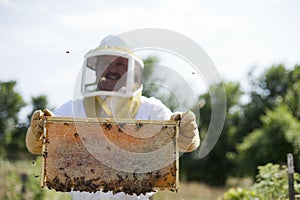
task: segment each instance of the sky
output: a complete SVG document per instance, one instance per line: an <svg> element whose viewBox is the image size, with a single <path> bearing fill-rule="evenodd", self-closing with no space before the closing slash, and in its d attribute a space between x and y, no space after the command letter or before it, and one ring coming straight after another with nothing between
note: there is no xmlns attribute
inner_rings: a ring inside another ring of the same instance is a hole
<svg viewBox="0 0 300 200"><path fill-rule="evenodd" d="M261 72L272 65L282 63L291 68L296 64L300 64L300 25L300 1L296 0L206 0L133 0L129 1L115 0L106 1L100 0L50 0L0 0L0 27L0 81L17 80L16 89L28 104L32 96L47 95L51 107L56 107L73 98L74 85L83 62L84 54L99 44L102 38L110 34L116 34L140 28L156 28L172 30L186 36L201 46L213 62L223 80L228 81L237 81L247 88L247 72L255 66L256 72Z"/></svg>

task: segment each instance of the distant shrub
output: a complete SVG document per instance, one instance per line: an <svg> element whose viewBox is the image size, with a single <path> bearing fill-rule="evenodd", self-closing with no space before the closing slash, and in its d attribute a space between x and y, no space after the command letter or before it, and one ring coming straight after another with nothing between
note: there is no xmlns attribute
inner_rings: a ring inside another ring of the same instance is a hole
<svg viewBox="0 0 300 200"><path fill-rule="evenodd" d="M256 178L256 181L253 186L248 189L242 188L232 188L227 191L223 196L223 200L241 200L239 199L248 200L271 200L269 199L283 200L288 198L288 177L287 168L285 165L281 166L277 164L268 163L264 166L258 166L258 174ZM294 176L294 180L295 192L300 193L300 174L295 172Z"/></svg>

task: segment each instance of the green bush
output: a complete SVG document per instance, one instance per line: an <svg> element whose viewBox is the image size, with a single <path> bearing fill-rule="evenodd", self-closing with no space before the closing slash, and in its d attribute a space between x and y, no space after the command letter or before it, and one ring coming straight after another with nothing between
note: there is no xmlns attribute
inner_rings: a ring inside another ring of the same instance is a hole
<svg viewBox="0 0 300 200"><path fill-rule="evenodd" d="M263 200L271 200L269 199L283 200L288 198L288 177L287 168L285 165L281 166L277 164L268 163L264 166L258 166L258 174L256 178L256 181L253 186L248 189L242 188L232 188L227 191L223 196L223 200L236 200L240 199L247 200L252 200L256 199ZM295 192L300 192L300 177L299 173L294 173L294 180Z"/></svg>
<svg viewBox="0 0 300 200"><path fill-rule="evenodd" d="M226 200L256 200L257 198L257 194L253 191L252 191L239 187L235 188L232 188L230 189L224 194L223 199Z"/></svg>

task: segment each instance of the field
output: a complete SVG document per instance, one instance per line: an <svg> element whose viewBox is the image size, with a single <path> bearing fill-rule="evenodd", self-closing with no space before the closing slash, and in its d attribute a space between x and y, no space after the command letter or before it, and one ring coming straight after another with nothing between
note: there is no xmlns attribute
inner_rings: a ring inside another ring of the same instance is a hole
<svg viewBox="0 0 300 200"><path fill-rule="evenodd" d="M180 183L180 188L178 192L178 193L171 192L167 191L161 191L156 194L155 193L154 200L215 200L223 196L221 195L225 192L225 188L213 188L201 183L191 182L187 182L189 183Z"/></svg>
<svg viewBox="0 0 300 200"><path fill-rule="evenodd" d="M21 161L13 163L6 161L0 160L0 199L10 199L15 200L19 199L42 200L70 200L69 195L63 193L40 188L40 161L39 159L35 161ZM180 188L178 192L160 191L154 195L154 200L215 200L222 196L225 190L226 189L220 188L213 188L201 183L194 183L180 183Z"/></svg>

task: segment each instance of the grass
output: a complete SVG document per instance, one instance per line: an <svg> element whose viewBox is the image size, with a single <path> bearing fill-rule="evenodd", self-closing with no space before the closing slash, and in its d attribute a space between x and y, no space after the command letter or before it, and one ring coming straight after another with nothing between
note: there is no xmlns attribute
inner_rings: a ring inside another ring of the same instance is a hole
<svg viewBox="0 0 300 200"><path fill-rule="evenodd" d="M41 188L40 183L41 158L35 161L18 161L13 163L6 161L0 159L0 199L11 200L42 200L40 199L47 200L67 200L71 199L68 194L60 193L62 192L57 192L46 189Z"/></svg>
<svg viewBox="0 0 300 200"><path fill-rule="evenodd" d="M189 182L187 183L180 183L180 187L178 192L163 191L159 191L158 193L154 195L154 200L216 200L221 197L225 191L225 188L216 188L207 186L206 184L193 182Z"/></svg>
<svg viewBox="0 0 300 200"><path fill-rule="evenodd" d="M27 200L25 199L36 200L69 200L71 199L69 195L65 193L55 191L40 187L40 181L41 159L37 159L36 161L20 161L13 163L6 161L0 160L0 199ZM213 188L201 183L191 182L193 183L180 183L180 188L178 192L162 191L157 192L154 196L154 200L199 200L203 199L208 200L215 200L222 196L225 191L225 188ZM26 179L22 181L22 175ZM24 191L22 187L26 186Z"/></svg>

